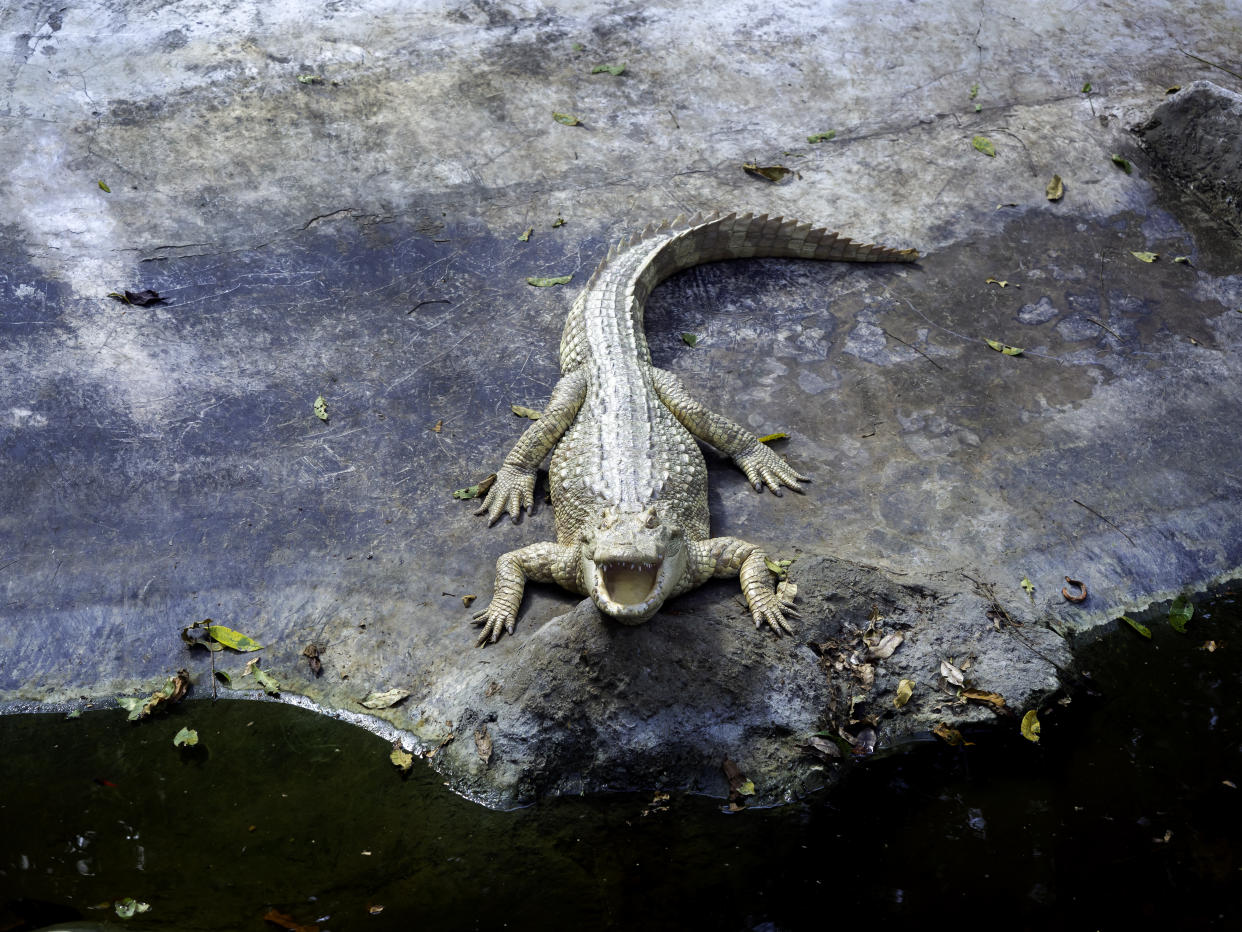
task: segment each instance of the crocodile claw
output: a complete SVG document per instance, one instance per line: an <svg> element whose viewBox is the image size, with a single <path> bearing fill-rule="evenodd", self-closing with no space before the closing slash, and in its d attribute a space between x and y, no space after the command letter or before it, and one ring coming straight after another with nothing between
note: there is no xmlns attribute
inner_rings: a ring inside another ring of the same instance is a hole
<svg viewBox="0 0 1242 932"><path fill-rule="evenodd" d="M784 459L760 442L756 441L736 456L735 460L755 489L762 492L766 485L775 495L780 495L782 485L801 493L798 482L810 481L809 477L803 476L791 467Z"/></svg>
<svg viewBox="0 0 1242 932"><path fill-rule="evenodd" d="M503 633L513 634L516 620L515 614L507 612L500 608L493 608L494 602L487 607L474 614L474 624L484 626L475 643L475 647L483 647L490 643L495 643Z"/></svg>
<svg viewBox="0 0 1242 932"><path fill-rule="evenodd" d="M506 512L515 523L519 521L522 511L533 511L535 479L535 472L506 464L499 471L482 504L473 514L480 515L486 514L490 525L495 524L502 514Z"/></svg>

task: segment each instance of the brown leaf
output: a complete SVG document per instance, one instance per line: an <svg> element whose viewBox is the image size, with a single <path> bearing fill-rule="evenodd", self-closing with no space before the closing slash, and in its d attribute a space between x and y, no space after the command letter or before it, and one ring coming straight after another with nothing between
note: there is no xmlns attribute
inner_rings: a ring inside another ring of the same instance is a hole
<svg viewBox="0 0 1242 932"><path fill-rule="evenodd" d="M288 932L319 932L319 926L314 924L302 924L292 917L273 908L269 908L263 915L262 919Z"/></svg>
<svg viewBox="0 0 1242 932"><path fill-rule="evenodd" d="M840 747L832 740L816 735L808 738L804 746L825 758L840 758L842 754Z"/></svg>
<svg viewBox="0 0 1242 932"><path fill-rule="evenodd" d="M960 691L960 696L965 699L989 704L997 708L1004 707L1006 702L1003 696L994 692L988 692L976 689L964 689Z"/></svg>
<svg viewBox="0 0 1242 932"><path fill-rule="evenodd" d="M892 632L880 639L878 643L868 649L867 656L869 660L879 660L886 659L891 656L904 640L903 635L899 632Z"/></svg>
<svg viewBox="0 0 1242 932"><path fill-rule="evenodd" d="M756 163L746 163L741 166L747 173L764 179L775 184L780 182L793 173L791 169L781 165L761 166Z"/></svg>
<svg viewBox="0 0 1242 932"><path fill-rule="evenodd" d="M490 761L493 749L493 741L489 735L485 722L474 733L474 737L477 755L486 766Z"/></svg>
<svg viewBox="0 0 1242 932"><path fill-rule="evenodd" d="M939 722L932 730L932 734L942 739L951 746L973 746L974 742L966 741L960 732L943 722Z"/></svg>
<svg viewBox="0 0 1242 932"><path fill-rule="evenodd" d="M431 759L442 749L449 743L453 741L455 737L454 733L450 732L433 748L426 753L426 758Z"/></svg>
<svg viewBox="0 0 1242 932"><path fill-rule="evenodd" d="M307 645L302 652L302 656L307 658L310 669L314 676L319 677L322 673L322 663L320 657L324 649L313 643Z"/></svg>
<svg viewBox="0 0 1242 932"><path fill-rule="evenodd" d="M163 300L157 292L149 289L138 292L132 292L127 290L122 293L113 292L108 296L128 304L136 306L143 307L153 304L162 302Z"/></svg>
<svg viewBox="0 0 1242 932"><path fill-rule="evenodd" d="M964 673L957 666L946 660L941 662L940 671L940 675L949 682L959 687L964 686Z"/></svg>

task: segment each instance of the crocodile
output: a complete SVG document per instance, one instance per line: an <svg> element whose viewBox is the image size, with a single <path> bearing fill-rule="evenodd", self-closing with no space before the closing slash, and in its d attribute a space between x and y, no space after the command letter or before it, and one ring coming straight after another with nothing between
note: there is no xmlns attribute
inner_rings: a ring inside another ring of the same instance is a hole
<svg viewBox="0 0 1242 932"><path fill-rule="evenodd" d="M522 435L504 461L477 512L493 525L506 512L515 522L533 507L537 468L550 452L549 479L557 538L507 552L497 560L493 600L472 617L483 628L476 646L497 642L503 631L512 634L527 580L551 583L590 597L601 613L633 626L649 620L667 600L716 577L738 577L756 627L768 626L777 635L794 633L787 616L798 617L790 593L774 589L765 550L737 537L710 537L706 463L695 437L731 457L757 491L795 489L808 480L746 429L697 402L676 375L653 365L644 332L643 305L654 287L674 273L699 264L735 258L782 257L869 262L912 262L919 252L860 243L811 224L768 215L714 213L654 224L611 248L569 310L560 345L561 376L542 415Z"/></svg>

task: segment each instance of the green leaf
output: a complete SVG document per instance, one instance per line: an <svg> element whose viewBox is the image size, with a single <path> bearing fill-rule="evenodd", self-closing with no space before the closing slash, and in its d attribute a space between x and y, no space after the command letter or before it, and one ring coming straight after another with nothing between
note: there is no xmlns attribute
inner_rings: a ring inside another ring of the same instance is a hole
<svg viewBox="0 0 1242 932"><path fill-rule="evenodd" d="M531 408L518 405L511 405L511 409L514 414L520 417L524 417L534 420L541 418L542 412Z"/></svg>
<svg viewBox="0 0 1242 932"><path fill-rule="evenodd" d="M761 166L756 163L744 163L742 167L744 171L754 176L763 178L773 183L778 183L791 174L792 170L784 166L777 165L767 166Z"/></svg>
<svg viewBox="0 0 1242 932"><path fill-rule="evenodd" d="M312 85L323 84L324 80L321 76L313 74L304 74L297 77L300 84Z"/></svg>
<svg viewBox="0 0 1242 932"><path fill-rule="evenodd" d="M1132 165L1127 159L1115 153L1110 156L1112 162L1128 175L1132 174Z"/></svg>
<svg viewBox="0 0 1242 932"><path fill-rule="evenodd" d="M1031 742L1038 742L1040 738L1041 725L1038 719L1036 710L1033 709L1026 712L1021 721L1020 728L1022 736Z"/></svg>
<svg viewBox="0 0 1242 932"><path fill-rule="evenodd" d="M554 229L563 226L566 222L564 218L558 215L557 219L550 225Z"/></svg>
<svg viewBox="0 0 1242 932"><path fill-rule="evenodd" d="M788 567L792 564L792 560L786 560L774 561L765 556L764 561L767 568L780 579L786 579Z"/></svg>
<svg viewBox="0 0 1242 932"><path fill-rule="evenodd" d="M1033 597L1035 587L1032 582L1028 578L1024 576L1020 584L1022 588L1029 596Z"/></svg>
<svg viewBox="0 0 1242 932"><path fill-rule="evenodd" d="M575 126L580 125L580 120L575 116L570 114L553 111L553 117L556 122L569 126Z"/></svg>
<svg viewBox="0 0 1242 932"><path fill-rule="evenodd" d="M974 100L977 98L979 91L980 86L977 82L971 86L969 94L969 99Z"/></svg>
<svg viewBox="0 0 1242 932"><path fill-rule="evenodd" d="M1085 94L1089 94L1092 90L1092 86L1089 81L1082 86L1081 93Z"/></svg>
<svg viewBox="0 0 1242 932"><path fill-rule="evenodd" d="M782 439L786 439L789 437L788 433L780 432L769 434L758 438L759 442L766 443L776 440Z"/></svg>
<svg viewBox="0 0 1242 932"><path fill-rule="evenodd" d="M901 679L898 685L896 693L893 702L894 706L898 708L902 707L908 702L912 695L915 685L913 681L909 679Z"/></svg>
<svg viewBox="0 0 1242 932"><path fill-rule="evenodd" d="M529 241L530 237L533 232L533 227L529 227L518 237L518 241L525 242Z"/></svg>
<svg viewBox="0 0 1242 932"><path fill-rule="evenodd" d="M112 193L110 188L104 181L100 180L97 182L98 186L103 192L108 193Z"/></svg>
<svg viewBox="0 0 1242 932"><path fill-rule="evenodd" d="M404 749L398 743L393 746L389 756L390 762L403 773L408 773L412 768L414 758L412 754Z"/></svg>
<svg viewBox="0 0 1242 932"><path fill-rule="evenodd" d="M474 499L486 493L496 479L496 475L494 472L476 485L466 488L455 490L452 494L455 499L464 500Z"/></svg>
<svg viewBox="0 0 1242 932"><path fill-rule="evenodd" d="M619 65L613 65L605 64L597 65L591 69L591 74L607 73L614 76L620 76L625 70L626 66L624 63Z"/></svg>
<svg viewBox="0 0 1242 932"><path fill-rule="evenodd" d="M808 143L816 144L829 141L835 138L836 134L836 130L831 130L806 136Z"/></svg>
<svg viewBox="0 0 1242 932"><path fill-rule="evenodd" d="M117 701L118 705L129 713L128 718L129 721L137 721L142 717L144 709L148 700L144 697L118 697Z"/></svg>
<svg viewBox="0 0 1242 932"><path fill-rule="evenodd" d="M231 676L226 670L215 670L215 677L224 685L228 687L232 687L232 680Z"/></svg>
<svg viewBox="0 0 1242 932"><path fill-rule="evenodd" d="M1194 614L1194 606L1188 597L1183 594L1178 596L1173 602L1169 611L1169 620L1172 627L1179 633L1186 633L1186 625L1192 618Z"/></svg>
<svg viewBox="0 0 1242 932"><path fill-rule="evenodd" d="M995 340L987 339L986 342L989 347L996 351L1008 356L1016 356L1021 355L1024 351L1023 349L1005 344Z"/></svg>
<svg viewBox="0 0 1242 932"><path fill-rule="evenodd" d="M1172 261L1178 264L1190 264L1190 256L1175 256Z"/></svg>
<svg viewBox="0 0 1242 932"><path fill-rule="evenodd" d="M80 718L82 714L82 709L76 709L71 711L66 714L66 720L72 720Z"/></svg>
<svg viewBox="0 0 1242 932"><path fill-rule="evenodd" d="M690 347L695 347L699 339L698 335L684 331L681 335L683 342Z"/></svg>
<svg viewBox="0 0 1242 932"><path fill-rule="evenodd" d="M972 138L972 146L977 150L990 157L995 157L996 153L995 147L991 140L984 136L978 135Z"/></svg>
<svg viewBox="0 0 1242 932"><path fill-rule="evenodd" d="M1055 173L1046 188L1046 196L1049 201L1057 201L1061 199L1064 193L1064 186L1061 177Z"/></svg>
<svg viewBox="0 0 1242 932"><path fill-rule="evenodd" d="M750 796L755 794L756 790L753 780L747 779L737 787L736 791L739 795L746 796Z"/></svg>
<svg viewBox="0 0 1242 932"><path fill-rule="evenodd" d="M213 624L207 627L208 634L216 641L239 652L249 652L263 649L261 645L251 637L226 626Z"/></svg>
<svg viewBox="0 0 1242 932"><path fill-rule="evenodd" d="M1153 252L1137 251L1131 251L1131 254L1137 259L1145 263L1154 263L1158 258L1158 254Z"/></svg>
<svg viewBox="0 0 1242 932"><path fill-rule="evenodd" d="M281 688L278 680L272 675L255 666L253 673L257 681L267 694L274 696L278 696Z"/></svg>
<svg viewBox="0 0 1242 932"><path fill-rule="evenodd" d="M528 284L537 287L547 287L566 284L572 280L572 274L568 275L555 277L529 277L525 280Z"/></svg>
<svg viewBox="0 0 1242 932"><path fill-rule="evenodd" d="M137 914L146 912L150 909L150 905L144 902L138 901L131 897L126 897L115 902L114 907L117 915L121 918L131 918Z"/></svg>
<svg viewBox="0 0 1242 932"><path fill-rule="evenodd" d="M327 403L323 396L319 395L314 402L313 409L315 416L326 423L329 421L329 415Z"/></svg>
<svg viewBox="0 0 1242 932"><path fill-rule="evenodd" d="M393 688L383 691L373 691L362 700L361 704L368 709L384 709L394 706L410 696L411 691L400 688Z"/></svg>
<svg viewBox="0 0 1242 932"><path fill-rule="evenodd" d="M197 731L187 727L182 727L173 738L173 744L177 747L197 745L199 738Z"/></svg>
<svg viewBox="0 0 1242 932"><path fill-rule="evenodd" d="M1133 619L1123 615L1120 619L1125 622L1137 632L1144 637L1150 639L1151 637L1151 632L1149 628Z"/></svg>

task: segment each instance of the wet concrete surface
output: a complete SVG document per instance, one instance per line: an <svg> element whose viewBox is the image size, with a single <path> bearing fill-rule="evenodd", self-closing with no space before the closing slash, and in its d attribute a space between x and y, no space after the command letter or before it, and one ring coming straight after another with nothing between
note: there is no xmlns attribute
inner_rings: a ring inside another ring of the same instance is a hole
<svg viewBox="0 0 1242 932"><path fill-rule="evenodd" d="M208 617L256 636L287 694L354 715L368 692L399 685L412 697L376 716L425 749L456 736L435 759L466 792L493 804L611 783L601 775L571 786L573 773L626 773L626 786L669 785L724 792L719 759L743 760L774 799L806 785L785 763L808 731L852 725L832 697L851 688L804 646L827 632L865 632L875 594L910 585L882 622L908 639L868 689L875 718L899 674L922 674L927 702L884 714L893 741L980 713L936 704L939 662L982 652L1012 706L1034 705L1056 689L1074 635L1154 601L1234 575L1242 563L1237 455L1242 257L1230 219L1162 175L1128 130L1165 101L1167 86L1221 73L1179 51L1236 61L1217 11L1148 4L1106 24L1067 4L1034 4L1021 21L966 5L875 4L866 24L833 3L754 13L731 3L699 19L637 6L448 4L411 13L373 2L311 16L285 5L232 4L212 16L107 1L61 13L23 3L0 20L11 47L0 146L8 161L0 313L0 699L11 705L104 700L151 687L182 665L210 692L210 661L181 641L181 628ZM615 239L656 219L699 208L787 213L925 254L913 268L759 260L690 269L655 291L647 309L653 354L719 410L760 433L788 431L780 452L814 479L804 496L761 496L710 450L712 529L757 539L807 573L805 637L778 642L754 630L723 582L687 597L645 627L619 635L551 588L531 587L515 636L476 652L462 596L487 597L497 555L551 535L551 511L490 529L450 494L494 471L522 427L509 405L541 406L556 379L559 330L572 295ZM636 638L606 690L566 675L556 651L605 646ZM535 740L566 712L617 724L607 743L567 727L559 758ZM638 757L680 727L625 711L667 703L689 737L669 759ZM1035 648L1008 637L980 648L994 604L1039 636ZM776 186L740 171L746 161L787 164L799 174ZM165 300L137 308L107 294L146 287ZM745 696L729 734L701 725ZM471 734L486 722L497 750L485 767ZM567 288L531 289L525 277L574 273ZM1066 575L1087 582L1086 604L1061 598ZM300 652L322 646L325 671L315 678ZM628 63L621 77L587 73L614 58ZM1041 47L1039 36L1073 35L1073 47ZM1056 172L1066 195L1052 203L1043 189ZM841 573L852 563L866 568L852 591ZM585 126L556 124L551 111L573 111ZM986 339L1024 348L1020 357L993 352ZM970 144L976 134L995 142L991 159ZM321 394L330 406L326 424L311 409ZM239 676L245 657L216 659ZM515 707L492 668L506 669Z"/></svg>

